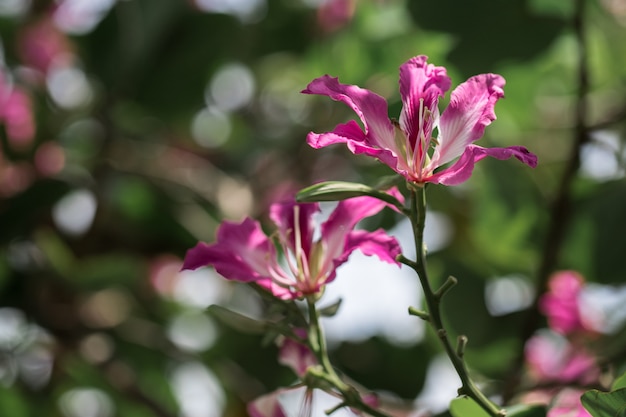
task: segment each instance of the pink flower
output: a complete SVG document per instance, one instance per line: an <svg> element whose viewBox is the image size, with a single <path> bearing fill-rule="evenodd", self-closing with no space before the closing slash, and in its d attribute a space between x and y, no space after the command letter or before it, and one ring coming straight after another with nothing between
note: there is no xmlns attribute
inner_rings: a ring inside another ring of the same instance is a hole
<svg viewBox="0 0 626 417"><path fill-rule="evenodd" d="M578 300L584 284L584 280L581 275L573 271L562 271L554 274L550 279L548 285L548 292L541 297L539 305L541 312L546 315L549 327L557 332L565 335L580 330L587 330L583 322L579 307Z"/></svg>
<svg viewBox="0 0 626 417"><path fill-rule="evenodd" d="M33 115L31 98L21 89L13 85L5 78L4 74L0 74L0 123L4 124L7 136L9 140L14 147L21 148L31 144L34 138L36 129Z"/></svg>
<svg viewBox="0 0 626 417"><path fill-rule="evenodd" d="M583 390L571 389L563 389L555 398L552 406L547 413L547 417L591 417L590 413L583 406L580 398L584 392Z"/></svg>
<svg viewBox="0 0 626 417"><path fill-rule="evenodd" d="M257 398L248 405L248 412L251 417L285 417L287 414L281 404L280 399L283 395L297 391L304 391L304 397L300 406L301 416L310 416L313 408L313 396L315 391L318 395L322 395L319 391L306 386L302 382L293 386L279 389L270 393ZM279 362L292 368L301 380L309 367L317 365L317 360L309 348L303 344L291 339L283 339L279 345ZM362 401L369 406L374 408L378 407L378 397L373 394L366 394L362 396ZM327 394L333 397L341 398L338 393L329 390ZM300 335L304 335L303 329L296 329L296 334ZM350 410L355 414L360 415L359 410Z"/></svg>
<svg viewBox="0 0 626 417"><path fill-rule="evenodd" d="M356 0L327 0L317 9L317 17L318 25L326 32L332 32L342 28L352 20L356 7Z"/></svg>
<svg viewBox="0 0 626 417"><path fill-rule="evenodd" d="M409 180L419 184L427 182L454 185L464 182L470 177L475 163L487 156L503 159L514 157L534 168L538 159L524 147L516 146L505 148L485 148L472 144L483 135L485 127L495 120L494 105L502 97L505 80L498 74L483 74L472 77L453 91L449 105L440 117L438 101L450 87L451 83L445 68L428 64L426 56L420 55L409 60L400 67L400 90L403 108L398 122L389 119L387 104L384 98L368 90L352 85L340 84L338 79L325 75L312 81L302 93L325 95L336 101L341 101L353 109L363 123L364 130L353 120L337 126L331 133L308 133L307 142L315 149L338 143L345 143L354 154L364 153L378 159ZM438 133L435 140L432 133L436 129ZM451 166L439 169L457 159Z"/></svg>
<svg viewBox="0 0 626 417"><path fill-rule="evenodd" d="M289 367L301 378L305 375L308 368L317 365L318 363L317 359L309 347L292 339L287 338L280 341L279 358L279 363ZM303 329L296 329L296 334L300 335L305 338L307 332Z"/></svg>
<svg viewBox="0 0 626 417"><path fill-rule="evenodd" d="M573 345L556 333L546 332L534 336L527 341L525 348L526 360L532 374L539 382L579 383L584 385L592 383L600 377L600 370L595 360L584 348Z"/></svg>
<svg viewBox="0 0 626 417"><path fill-rule="evenodd" d="M317 293L328 283L335 279L337 268L346 261L353 250L360 249L365 255L377 255L381 260L399 265L395 258L401 251L399 244L381 229L371 232L353 229L361 219L377 213L387 204L372 197L358 197L340 202L327 221L321 225L321 236L318 241L313 241L314 229L313 216L319 209L318 203L299 203L291 202L275 204L270 207L270 217L278 228L275 237L285 256L285 267L279 263L277 250L271 239L264 234L259 223L249 218L240 223L224 222L218 229L217 242L211 245L201 242L187 252L182 269L194 269L211 264L224 278L245 282L255 282L282 299L294 299ZM401 195L394 189L393 194L401 200Z"/></svg>
<svg viewBox="0 0 626 417"><path fill-rule="evenodd" d="M19 33L18 40L18 52L23 62L27 65L39 71L43 74L47 74L51 67L56 64L69 64L73 59L73 48L70 41L54 24L50 16L45 16L26 27Z"/></svg>

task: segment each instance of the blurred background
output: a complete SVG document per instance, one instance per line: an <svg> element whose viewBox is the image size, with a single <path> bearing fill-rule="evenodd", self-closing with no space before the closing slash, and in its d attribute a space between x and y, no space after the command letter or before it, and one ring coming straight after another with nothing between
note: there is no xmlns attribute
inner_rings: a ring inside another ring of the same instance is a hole
<svg viewBox="0 0 626 417"><path fill-rule="evenodd" d="M487 130L483 146L524 145L539 156L539 165L534 171L515 161L481 161L470 181L458 187L429 186L427 238L431 276L439 280L454 274L460 282L443 304L450 331L469 335L468 362L491 394L519 391L520 358L524 342L542 323L533 304L551 271L561 268L577 270L595 285L595 296L614 325L603 330L606 344L624 352L619 330L625 301L626 195L624 133L626 117L626 0L436 0L0 0L0 413L3 417L246 416L245 404L257 396L294 381L292 371L277 364L275 345L222 321L210 306L215 303L251 317L264 317L267 303L248 287L227 282L210 269L179 273L185 251L201 240L210 243L221 220L255 216L267 224L267 207L276 197L321 180L345 180L372 184L392 171L372 159L356 157L341 145L314 151L304 142L308 131L324 132L354 117L350 109L328 99L299 94L312 79L327 73L376 92L389 100L391 117L399 117L398 66L410 57L425 53L433 64L446 66L455 86L474 74L497 71L507 79L506 98L496 105L497 120ZM356 253L324 295L323 304L345 299L336 317L326 320L334 363L353 379L386 395L399 409L444 412L457 387L435 339L405 308L421 303L416 278L404 270L384 267ZM408 227L390 212L371 218L364 227L387 227L400 239L407 254L414 253ZM623 353L614 358L618 367L624 363Z"/></svg>

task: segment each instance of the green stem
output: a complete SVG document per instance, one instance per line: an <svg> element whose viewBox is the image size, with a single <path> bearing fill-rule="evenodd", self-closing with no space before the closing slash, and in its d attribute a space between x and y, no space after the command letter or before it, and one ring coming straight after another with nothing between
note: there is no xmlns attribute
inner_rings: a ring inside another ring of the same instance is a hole
<svg viewBox="0 0 626 417"><path fill-rule="evenodd" d="M328 355L326 340L321 326L318 319L319 315L313 298L308 297L307 300L309 319L308 337L310 346L319 362L321 368L308 369L308 373L317 379L322 380L333 387L341 394L343 401L340 405L328 411L327 415L343 407L349 407L357 409L370 415L376 417L391 417L363 402L360 395L356 389L343 381L333 368Z"/></svg>
<svg viewBox="0 0 626 417"><path fill-rule="evenodd" d="M505 412L487 398L478 388L470 377L462 356L464 347L463 342L463 349L455 349L452 345L443 324L440 306L441 298L455 283L455 279L449 278L439 290L434 291L428 278L426 267L426 249L423 238L426 214L425 188L411 184L407 184L411 194L410 211L410 218L412 225L417 256L416 262L405 263L413 268L419 277L423 290L427 308L428 320L438 337L462 382L462 386L459 390L459 394L466 395L478 403L486 412L495 417L505 416Z"/></svg>

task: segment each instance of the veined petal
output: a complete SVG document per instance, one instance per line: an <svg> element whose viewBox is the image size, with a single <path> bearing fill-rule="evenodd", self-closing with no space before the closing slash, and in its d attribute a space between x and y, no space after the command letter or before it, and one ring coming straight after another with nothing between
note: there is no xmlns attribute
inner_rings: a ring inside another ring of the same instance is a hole
<svg viewBox="0 0 626 417"><path fill-rule="evenodd" d="M335 269L347 260L352 251L358 248L367 248L365 243L358 244L348 241L357 223L364 218L376 214L385 207L390 205L381 200L367 196L348 199L339 202L336 208L326 221L322 224L321 231L324 250L324 256L323 265L320 269L328 272L326 283L332 281L335 276ZM388 192L402 202L404 201L403 197L396 187L392 187ZM382 250L366 253L367 255L376 254L383 257ZM372 251L376 245L376 242L372 242ZM372 238L380 238L380 236L372 235ZM390 244L386 241L383 246ZM346 246L350 243L350 247Z"/></svg>
<svg viewBox="0 0 626 417"><path fill-rule="evenodd" d="M299 291L291 287L287 288L283 286L279 285L271 279L265 277L255 280L256 284L272 293L274 297L284 300L292 300L300 298L303 294Z"/></svg>
<svg viewBox="0 0 626 417"><path fill-rule="evenodd" d="M334 144L341 143L345 143L351 152L355 154L364 154L375 157L401 174L405 173L397 170L398 160L396 153L392 150L379 147L377 144L372 144L356 122L353 119L345 124L338 124L333 131L319 134L311 132L307 135L307 143L312 147L317 149Z"/></svg>
<svg viewBox="0 0 626 417"><path fill-rule="evenodd" d="M467 146L482 137L485 127L496 119L494 107L499 98L504 96L503 88L505 84L504 78L496 74L483 74L472 77L457 87L452 93L450 102L440 118L438 141L432 160L431 169L446 164L462 154Z"/></svg>
<svg viewBox="0 0 626 417"><path fill-rule="evenodd" d="M314 228L313 215L319 211L319 204L315 203L297 203L294 201L278 203L270 205L269 215L272 220L277 226L282 239L295 254L296 248L296 238L300 239L298 250L302 249L308 258L311 250ZM298 217L296 225L296 211ZM298 234L295 233L297 228Z"/></svg>
<svg viewBox="0 0 626 417"><path fill-rule="evenodd" d="M390 236L381 228L373 232L362 230L352 231L347 237L344 249L344 255L338 259L346 261L352 251L358 249L364 254L368 256L376 255L381 260L385 262L400 265L396 258L401 252L401 247L395 238Z"/></svg>
<svg viewBox="0 0 626 417"><path fill-rule="evenodd" d="M425 182L439 183L445 185L457 185L467 180L471 176L475 163L489 156L502 160L508 159L514 157L533 168L537 166L537 157L522 146L515 146L504 148L485 148L475 145L469 145L458 161L451 166L436 173L425 179Z"/></svg>
<svg viewBox="0 0 626 417"><path fill-rule="evenodd" d="M444 67L439 67L427 63L428 56L420 55L409 60L401 65L399 83L403 106L400 118L400 124L409 139L411 146L415 146L420 127L427 140L430 140L436 117L438 101L450 87L451 82ZM429 111L430 115L420 118L420 106Z"/></svg>
<svg viewBox="0 0 626 417"><path fill-rule="evenodd" d="M282 408L278 400L279 395L285 390L278 390L260 397L259 397L247 405L247 410L250 417L286 417L286 414Z"/></svg>
<svg viewBox="0 0 626 417"><path fill-rule="evenodd" d="M302 93L323 95L327 96L336 101L343 102L354 110L363 123L365 130L365 135L361 138L365 141L373 148L389 149L398 155L394 141L394 127L389 119L387 103L384 98L366 89L353 85L341 84L336 77L332 77L325 75L312 81ZM348 139L354 139L349 136Z"/></svg>
<svg viewBox="0 0 626 417"><path fill-rule="evenodd" d="M186 253L182 269L196 269L202 266L212 265L218 272L226 278L246 282L253 281L270 276L268 267L271 262L276 263L276 255L274 246L262 231L259 223L247 217L242 223L224 222L219 228L217 234L217 242L210 245L200 242Z"/></svg>
<svg viewBox="0 0 626 417"><path fill-rule="evenodd" d="M339 202L337 206L326 221L322 224L321 229L322 239L325 245L325 253L327 257L335 258L341 255L346 236L352 231L358 222L366 217L376 214L385 207L390 205L374 197L364 196L347 199ZM402 202L404 198L395 186L387 192Z"/></svg>

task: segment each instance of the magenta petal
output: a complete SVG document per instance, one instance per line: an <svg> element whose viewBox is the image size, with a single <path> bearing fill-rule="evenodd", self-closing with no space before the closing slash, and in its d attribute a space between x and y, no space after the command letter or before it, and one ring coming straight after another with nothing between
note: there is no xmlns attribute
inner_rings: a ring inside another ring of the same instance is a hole
<svg viewBox="0 0 626 417"><path fill-rule="evenodd" d="M427 182L437 183L445 185L456 185L468 180L472 173L475 163L489 156L502 160L508 159L514 157L526 164L534 168L537 164L537 157L522 146L514 146L506 148L485 148L474 145L469 145L458 161L451 166L438 172L426 179Z"/></svg>
<svg viewBox="0 0 626 417"><path fill-rule="evenodd" d="M326 221L322 225L321 230L322 238L326 247L325 252L327 257L332 258L336 258L342 256L346 237L354 228L359 221L366 217L372 216L384 208L388 204L378 199L366 196L362 196L340 201L335 209Z"/></svg>
<svg viewBox="0 0 626 417"><path fill-rule="evenodd" d="M382 148L375 144L371 143L356 121L351 120L345 124L340 124L331 132L318 134L311 131L307 136L307 143L312 147L317 149L334 144L341 143L345 143L350 151L355 154L364 154L375 157L388 166L395 170L398 164L398 160L395 153L391 150Z"/></svg>
<svg viewBox="0 0 626 417"><path fill-rule="evenodd" d="M578 300L583 286L583 277L575 271L561 271L554 274L550 279L548 285L550 290L539 299L539 307L542 313L546 315L550 328L559 333L564 334L568 334L580 330L585 330L578 304Z"/></svg>
<svg viewBox="0 0 626 417"><path fill-rule="evenodd" d="M348 235L344 249L345 259L341 257L337 260L345 262L351 252L358 249L364 254L368 256L376 255L380 259L385 262L400 265L396 258L401 252L401 247L395 238L388 235L381 228L373 232L369 232L362 230L353 231Z"/></svg>
<svg viewBox="0 0 626 417"><path fill-rule="evenodd" d="M284 339L280 346L279 355L278 359L280 363L289 367L301 378L303 377L309 367L317 365L318 361L312 351L307 346L292 339Z"/></svg>
<svg viewBox="0 0 626 417"><path fill-rule="evenodd" d="M247 405L247 411L250 417L286 417L286 414L282 408L278 400L278 397L282 390L278 390L260 397L259 397Z"/></svg>
<svg viewBox="0 0 626 417"><path fill-rule="evenodd" d="M504 78L496 74L482 74L470 78L464 83L458 86L452 93L450 102L440 118L438 145L433 156L433 167L444 165L462 154L467 146L482 137L485 127L496 119L494 108L497 101L504 96L503 88L505 84Z"/></svg>
<svg viewBox="0 0 626 417"><path fill-rule="evenodd" d="M391 150L395 151L394 128L389 118L387 104L386 100L380 96L368 90L352 85L341 84L337 78L326 75L312 81L302 93L323 95L327 96L336 101L343 102L354 110L363 123L365 130L365 136L360 136L360 139L364 140L373 148L378 148ZM356 138L352 137L346 137L350 140Z"/></svg>
<svg viewBox="0 0 626 417"><path fill-rule="evenodd" d="M444 96L445 92L450 88L451 82L444 67L438 67L427 63L427 56L421 55L409 60L401 65L399 82L403 106L400 118L400 124L413 146L420 130L420 124L424 123L421 128L426 138L430 139L436 117L420 117L419 110L421 105L432 113L438 115L437 107L439 98Z"/></svg>
<svg viewBox="0 0 626 417"><path fill-rule="evenodd" d="M300 247L307 255L310 253L313 237L314 230L313 215L319 211L319 204L315 203L296 203L294 200L282 203L271 204L269 216L277 226L282 240L287 243L290 249L295 252L296 242L295 243L296 235L295 230L298 229L300 242ZM296 224L296 211L298 218L298 224Z"/></svg>
<svg viewBox="0 0 626 417"><path fill-rule="evenodd" d="M217 242L211 245L201 242L187 252L184 260L183 269L196 269L202 266L213 266L217 272L226 278L246 282L260 279L269 276L268 264L275 261L275 248L262 231L257 221L247 218L241 223L224 222L219 228L217 235Z"/></svg>
<svg viewBox="0 0 626 417"><path fill-rule="evenodd" d="M380 149L378 148L372 148L368 142L365 134L356 121L352 120L344 124L338 124L332 132L319 134L312 132L307 135L307 143L312 147L316 149L339 143L345 143L353 153L364 153L368 154Z"/></svg>

